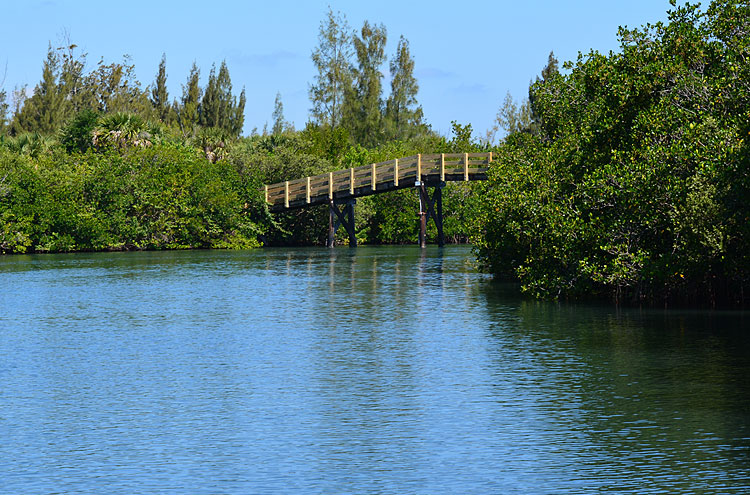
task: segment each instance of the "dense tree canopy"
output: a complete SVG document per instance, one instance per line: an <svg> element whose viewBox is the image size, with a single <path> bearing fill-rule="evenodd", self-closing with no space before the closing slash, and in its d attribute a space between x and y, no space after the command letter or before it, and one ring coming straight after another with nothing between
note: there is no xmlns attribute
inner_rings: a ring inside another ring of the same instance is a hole
<svg viewBox="0 0 750 495"><path fill-rule="evenodd" d="M668 22L620 32L621 52L608 55L591 52L566 65L567 74L552 73L532 85L533 107L541 128L538 134L515 133L500 150L497 166L492 170L476 240L481 260L494 272L520 281L527 291L546 296L571 296L594 293L629 300L709 300L743 304L750 266L750 168L748 146L750 114L750 51L750 7L745 3L717 0L706 11L690 4L671 10Z"/></svg>

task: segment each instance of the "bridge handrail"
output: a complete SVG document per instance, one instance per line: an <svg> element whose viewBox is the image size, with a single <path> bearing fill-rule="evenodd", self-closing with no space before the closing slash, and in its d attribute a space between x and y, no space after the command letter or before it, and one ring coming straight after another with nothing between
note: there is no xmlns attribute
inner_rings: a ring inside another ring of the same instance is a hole
<svg viewBox="0 0 750 495"><path fill-rule="evenodd" d="M478 175L486 174L487 170L492 159L492 152L485 153L458 153L420 154L322 174L287 181L264 186L265 201L272 206L284 207L288 208L290 204L302 201L309 205L313 200L325 197L330 200L343 194L355 197L355 191L370 188L370 193L376 192L379 185L387 185L398 189L400 181L413 184L418 181L435 180L443 181L450 180L460 180L467 181Z"/></svg>

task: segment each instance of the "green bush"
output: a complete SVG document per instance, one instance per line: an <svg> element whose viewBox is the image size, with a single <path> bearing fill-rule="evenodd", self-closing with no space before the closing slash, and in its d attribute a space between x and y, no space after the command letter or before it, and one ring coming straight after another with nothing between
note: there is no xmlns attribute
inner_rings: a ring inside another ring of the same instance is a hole
<svg viewBox="0 0 750 495"><path fill-rule="evenodd" d="M543 129L539 135L513 135L499 151L480 212L475 239L480 260L495 274L519 280L525 290L543 297L573 297L591 294L631 301L745 304L750 262L750 187L748 151L750 112L750 52L750 8L733 2L716 1L705 11L690 5L670 11L668 23L620 33L622 52L605 56L594 52L567 66L568 75L556 75L532 87L534 109Z"/></svg>
<svg viewBox="0 0 750 495"><path fill-rule="evenodd" d="M53 252L83 250L172 249L187 248L244 248L257 246L260 233L256 212L261 209L260 182L240 173L227 161L212 163L193 148L172 144L164 144L141 149L135 148L122 152L112 150L70 155L62 151L36 159L0 150L0 251L4 253L25 252Z"/></svg>

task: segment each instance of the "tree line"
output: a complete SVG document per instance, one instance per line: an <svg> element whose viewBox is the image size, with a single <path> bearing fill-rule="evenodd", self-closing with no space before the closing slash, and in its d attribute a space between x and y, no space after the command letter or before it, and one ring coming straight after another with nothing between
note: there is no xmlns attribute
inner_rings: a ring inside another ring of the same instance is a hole
<svg viewBox="0 0 750 495"><path fill-rule="evenodd" d="M746 2L715 0L706 8L673 2L667 21L619 31L620 51L606 55L591 51L564 65L564 73L559 72L554 57L529 91L529 99L519 106L510 99L500 109L498 123L510 132L498 149L472 233L481 263L500 277L519 282L524 290L539 297L564 298L600 296L625 302L747 306L750 283L750 8Z"/></svg>
<svg viewBox="0 0 750 495"><path fill-rule="evenodd" d="M226 62L211 67L205 86L201 85L201 69L194 63L178 97L172 97L167 90L167 58L163 55L153 82L145 87L135 78L135 68L128 57L117 63L98 62L92 69L74 42L48 48L41 79L27 99L25 87L13 92L13 106L0 109L0 253L12 253L212 247L246 247L256 245L261 234L266 244L315 244L324 242L326 211L319 209L272 217L258 194L263 184L385 159L392 154L410 154L452 147L449 141L433 133L423 122L408 44L403 36L389 64L392 80L390 96L383 97L386 27L365 22L359 33L350 30L343 15L329 11L320 26L319 44L311 53L319 74L310 86L311 119L300 131L284 119L282 97L276 96L272 130L241 137L246 99L244 88L236 95ZM405 242L415 230L412 214L389 220L392 228L380 228L376 219L386 217L379 210L392 204L368 200L360 203L357 217L362 242ZM446 229L450 238L466 240L468 233L459 225ZM413 205L412 195L402 195L395 203Z"/></svg>
<svg viewBox="0 0 750 495"><path fill-rule="evenodd" d="M352 143L370 148L395 139L405 139L427 131L422 121L423 112L416 99L419 87L414 74L414 61L411 56L408 41L401 35L395 54L390 60L391 90L388 97L384 99L382 85L383 73L381 68L386 61L385 50L387 31L384 25L373 25L366 20L359 32L351 32L345 17L340 14L336 15L329 9L327 20L321 24L318 46L313 53L312 58L318 73L309 91L312 104L311 115L313 121L331 129L345 129Z"/></svg>
<svg viewBox="0 0 750 495"><path fill-rule="evenodd" d="M135 66L127 55L122 62L107 63L101 58L93 69L87 71L87 54L79 51L76 44L68 42L58 48L49 45L40 80L28 98L26 86L12 92L12 108L8 102L7 90L0 91L0 134L11 138L29 134L56 136L62 128L84 112L102 117L115 113L135 115L144 123L158 123L167 131L190 139L210 129L227 139L235 139L242 133L245 117L246 94L244 87L238 95L234 94L229 69L225 61L211 67L205 87L200 86L201 69L194 62L179 97L171 99L167 87L167 59L163 53L154 81L145 87L135 78ZM388 63L391 76L391 90L387 99L383 94L383 66L387 60L385 53L388 32L383 24L376 25L366 21L359 32L351 30L344 15L330 10L320 26L319 43L311 55L318 73L309 89L310 103L310 124L335 134L346 143L370 147L395 139L403 139L430 132L422 120L422 107L417 103L418 84L414 75L414 63L406 38L400 37L396 52ZM276 95L271 133L276 135L295 130L284 118L281 95Z"/></svg>
<svg viewBox="0 0 750 495"><path fill-rule="evenodd" d="M102 58L93 70L86 71L87 54L79 53L75 44L54 48L50 44L42 69L42 77L30 97L26 98L26 86L13 91L12 116L8 116L9 108L5 92L0 93L4 105L0 110L0 133L15 137L28 133L54 135L79 114L86 111L102 116L118 113L137 115L144 121L151 121L179 129L183 136L195 136L201 128L216 128L233 137L239 136L244 125L245 89L237 96L232 93L232 82L226 62L222 61L217 73L215 65L211 67L206 87L201 89L199 82L200 70L194 62L180 97L170 102L167 88L166 56L162 57L154 83L144 89L135 76L135 66L126 55L121 62L106 63Z"/></svg>

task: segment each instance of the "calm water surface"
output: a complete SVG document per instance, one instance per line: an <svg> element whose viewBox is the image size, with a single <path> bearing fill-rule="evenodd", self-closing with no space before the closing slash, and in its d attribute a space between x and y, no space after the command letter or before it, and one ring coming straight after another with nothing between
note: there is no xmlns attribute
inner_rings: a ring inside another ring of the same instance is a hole
<svg viewBox="0 0 750 495"><path fill-rule="evenodd" d="M525 300L473 270L470 250L462 247L420 249L409 247L134 253L0 257L0 492L9 494L108 493L504 493L750 493L750 315L743 313L620 310L607 306L553 304Z"/></svg>

